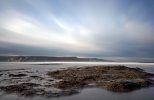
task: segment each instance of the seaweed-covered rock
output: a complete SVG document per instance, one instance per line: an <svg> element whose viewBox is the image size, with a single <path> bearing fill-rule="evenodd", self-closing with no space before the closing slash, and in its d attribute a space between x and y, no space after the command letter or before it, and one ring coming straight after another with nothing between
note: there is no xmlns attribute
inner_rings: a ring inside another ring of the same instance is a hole
<svg viewBox="0 0 154 100"><path fill-rule="evenodd" d="M127 92L135 90L141 88L145 87L152 86L154 82L148 78L154 77L153 76L153 74L145 72L145 71L139 68L131 68L123 66L93 66L91 67L72 68L55 71L48 72L47 75L50 77L44 77L40 76L32 75L32 73L30 77L24 77L22 76L27 76L27 74L21 73L16 74L12 74L8 73L8 76L10 76L10 78L8 82L10 83L15 80L14 85L10 84L7 85L9 86L0 86L0 90L9 93L15 93L21 96L37 96L52 97L65 96L72 95L80 92L79 91L79 90L85 87L90 86L94 86L103 88L111 91L118 92ZM28 78L26 79L31 80L33 81L26 81L28 80L23 81L24 78ZM38 82L37 84L35 83L30 83L34 81ZM94 85L89 85L89 84L93 84ZM23 83L26 82L28 83Z"/></svg>
<svg viewBox="0 0 154 100"><path fill-rule="evenodd" d="M111 91L118 92L127 92L135 90L140 88L147 87L151 84L150 80L135 80L133 81L117 81L105 82L101 82L97 83L97 86L104 88Z"/></svg>
<svg viewBox="0 0 154 100"><path fill-rule="evenodd" d="M11 85L5 86L1 86L0 89L1 90L7 93L12 94L10 93L15 93L21 96L28 97L37 96L50 97L54 97L65 96L72 95L78 93L79 93L78 90L71 89L58 91L59 92L54 91L56 92L52 91L46 91L45 89L41 88L39 88L39 86L41 87L41 85L33 83L21 83L23 84Z"/></svg>
<svg viewBox="0 0 154 100"><path fill-rule="evenodd" d="M49 72L48 73L49 76L56 79L60 79L60 81L56 83L55 84L54 86L61 89L76 88L78 88L86 86L89 84L94 83L98 85L96 86L101 86L101 87L109 90L118 92L125 91L129 91L137 89L144 87L150 86L152 84L151 81L152 80L147 80L148 78L153 77L153 74L145 72L142 69L138 68L131 68L123 66L93 66L93 67L75 68L73 68L62 70L57 71Z"/></svg>
<svg viewBox="0 0 154 100"><path fill-rule="evenodd" d="M61 80L63 81L58 82L54 85L56 88L60 88L62 89L73 88L71 87L76 88L82 87L87 84L83 83L85 82L74 80L76 79L72 79L72 80L67 81L69 80Z"/></svg>
<svg viewBox="0 0 154 100"><path fill-rule="evenodd" d="M2 86L1 85L0 90L2 90L8 93L16 93L23 96L32 96L36 94L38 90L33 88L34 87L40 86L38 84L32 83L23 83L21 84L16 85Z"/></svg>

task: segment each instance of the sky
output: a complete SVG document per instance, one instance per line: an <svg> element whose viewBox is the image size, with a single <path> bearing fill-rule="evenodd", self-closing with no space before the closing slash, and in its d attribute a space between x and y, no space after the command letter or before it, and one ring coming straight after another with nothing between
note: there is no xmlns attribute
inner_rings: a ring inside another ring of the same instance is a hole
<svg viewBox="0 0 154 100"><path fill-rule="evenodd" d="M47 56L68 56L91 57L127 57L150 58L154 58L154 0L0 0L0 55L24 55Z"/></svg>

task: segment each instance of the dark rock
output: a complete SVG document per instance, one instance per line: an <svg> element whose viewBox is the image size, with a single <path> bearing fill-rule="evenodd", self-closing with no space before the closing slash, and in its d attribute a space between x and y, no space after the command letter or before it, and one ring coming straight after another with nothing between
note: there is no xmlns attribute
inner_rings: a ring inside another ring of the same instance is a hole
<svg viewBox="0 0 154 100"><path fill-rule="evenodd" d="M48 72L48 75L53 78L59 79L62 80L58 82L53 85L57 88L64 89L76 88L80 88L86 86L91 83L95 83L100 87L113 91L121 92L122 91L130 91L144 87L147 87L151 85L151 80L147 80L148 78L153 77L153 74L145 72L142 69L138 68L131 68L123 66L92 66L94 67L77 68L73 68L62 70L52 72ZM119 81L120 80L122 81Z"/></svg>
<svg viewBox="0 0 154 100"><path fill-rule="evenodd" d="M38 90L33 88L34 87L40 86L38 85L40 84L30 83L21 83L23 84L14 85L4 86L0 87L0 90L2 90L8 93L16 93L22 96L31 96L35 95Z"/></svg>
<svg viewBox="0 0 154 100"><path fill-rule="evenodd" d="M26 74L9 74L9 77L19 77L28 76Z"/></svg>
<svg viewBox="0 0 154 100"><path fill-rule="evenodd" d="M58 82L54 85L56 88L67 89L67 88L71 88L74 87L72 88L76 87L77 88L82 87L86 84L84 82L75 80L69 80L71 81L65 80L61 80L63 81Z"/></svg>
<svg viewBox="0 0 154 100"><path fill-rule="evenodd" d="M21 83L23 84L14 85L4 86L0 87L0 91L1 90L7 93L16 93L18 95L26 97L40 96L51 97L65 96L72 95L78 93L78 92L77 90L73 90L69 89L70 90L64 90L59 92L55 92L55 93L51 91L46 91L43 89L36 88L41 85L33 83Z"/></svg>
<svg viewBox="0 0 154 100"><path fill-rule="evenodd" d="M145 87L147 87L152 83L148 80L136 80L134 81L119 81L105 82L101 82L97 83L97 86L104 88L111 91L118 92L127 92L131 91Z"/></svg>
<svg viewBox="0 0 154 100"><path fill-rule="evenodd" d="M10 93L15 92L23 92L28 90L32 88L30 87L34 87L38 86L38 84L32 83L21 83L23 84L13 85L12 85L0 87L0 89L5 91L8 92L12 92Z"/></svg>
<svg viewBox="0 0 154 100"><path fill-rule="evenodd" d="M31 76L29 77L35 78L39 78L39 76Z"/></svg>
<svg viewBox="0 0 154 100"><path fill-rule="evenodd" d="M32 78L40 80L41 80L45 79L39 76L37 76L33 75L35 76L29 76Z"/></svg>
<svg viewBox="0 0 154 100"><path fill-rule="evenodd" d="M55 81L53 79L49 79L48 81Z"/></svg>
<svg viewBox="0 0 154 100"><path fill-rule="evenodd" d="M3 74L0 74L1 77Z"/></svg>
<svg viewBox="0 0 154 100"><path fill-rule="evenodd" d="M46 80L50 80L49 82L51 81L51 84L43 84L41 85L33 83L25 83L13 85L3 86L0 87L0 90L9 93L15 93L21 96L26 96L24 97L31 96L29 97L36 96L53 97L66 96L75 94L79 93L79 90L85 87L89 87L90 85L88 84L93 84L93 88L95 86L99 87L115 92L127 92L146 87L152 86L154 83L154 81L149 79L149 78L153 77L153 74L145 72L145 71L139 68L131 68L123 66L95 66L91 67L73 68L71 68L57 71L49 72L46 74L53 78ZM19 73L17 74L10 74L8 75L12 78L22 78L22 76L28 76L25 74ZM46 88L53 88L54 87L61 89L57 91L53 91ZM29 79L33 78L37 79L41 79L42 77L34 75Z"/></svg>

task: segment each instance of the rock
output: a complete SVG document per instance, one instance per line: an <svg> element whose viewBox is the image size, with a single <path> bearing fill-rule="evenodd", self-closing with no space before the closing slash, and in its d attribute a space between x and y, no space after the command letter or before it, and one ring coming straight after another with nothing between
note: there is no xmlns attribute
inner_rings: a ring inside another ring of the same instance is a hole
<svg viewBox="0 0 154 100"><path fill-rule="evenodd" d="M154 81L149 79L149 78L153 77L153 74L145 72L145 71L139 68L131 68L123 66L91 66L93 67L88 67L72 68L55 71L48 72L47 75L50 76L45 78L48 78L43 80L48 80L46 84L38 82L38 79L37 82L41 84L29 83L24 83L13 85L4 86L0 86L0 90L9 93L15 93L21 96L26 96L24 97L30 96L30 97L34 96L53 97L66 96L75 94L79 93L79 90L85 87L90 87L90 83L92 87L98 87L109 90L115 92L127 92L146 87L152 86L154 82ZM16 81L18 81L22 82L22 76L28 76L25 74L20 73L16 74L9 74L9 76L13 79L20 79ZM39 79L39 81L42 77L34 75L25 78L33 79L32 78Z"/></svg>
<svg viewBox="0 0 154 100"><path fill-rule="evenodd" d="M28 76L26 74L9 74L9 77L19 77Z"/></svg>
<svg viewBox="0 0 154 100"><path fill-rule="evenodd" d="M96 86L104 88L115 92L130 91L144 87L147 87L151 85L151 80L146 80L149 78L154 76L153 74L145 72L141 69L139 68L131 68L123 66L93 66L93 67L75 68L66 69L57 71L49 72L48 73L49 76L56 79L60 79L61 80L53 85L57 88L64 89L76 88L80 88L89 85L87 84L95 83L96 85Z"/></svg>
<svg viewBox="0 0 154 100"><path fill-rule="evenodd" d="M48 81L55 81L53 79L49 79Z"/></svg>
<svg viewBox="0 0 154 100"><path fill-rule="evenodd" d="M69 80L63 80L59 82L58 82L54 85L57 89L58 88L62 89L73 88L71 87L76 88L82 87L86 84L84 82L75 80L76 79L72 79L72 80L67 81Z"/></svg>
<svg viewBox="0 0 154 100"><path fill-rule="evenodd" d="M0 74L1 77L3 74Z"/></svg>
<svg viewBox="0 0 154 100"><path fill-rule="evenodd" d="M30 87L34 87L38 86L38 84L32 83L21 83L23 84L14 85L4 86L0 87L0 89L5 91L8 92L21 92L26 91L30 89L32 88Z"/></svg>
<svg viewBox="0 0 154 100"><path fill-rule="evenodd" d="M72 95L80 92L77 92L79 91L72 89L74 90L70 89L56 92L52 91L47 91L44 89L40 89L39 86L41 87L41 85L33 83L21 83L23 84L13 85L5 86L1 86L0 89L1 90L7 93L12 94L10 93L15 93L21 96L28 97L39 96L48 97L52 97L65 96Z"/></svg>
<svg viewBox="0 0 154 100"><path fill-rule="evenodd" d="M101 87L114 92L127 92L131 91L145 87L147 87L152 83L148 80L136 80L134 81L119 81L105 82L100 82L96 84L98 85L96 86Z"/></svg>

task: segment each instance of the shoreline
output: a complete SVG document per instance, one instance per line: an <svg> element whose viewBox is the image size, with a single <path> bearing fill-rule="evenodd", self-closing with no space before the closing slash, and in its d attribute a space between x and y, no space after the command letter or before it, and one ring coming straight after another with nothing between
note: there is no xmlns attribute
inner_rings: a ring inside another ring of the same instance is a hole
<svg viewBox="0 0 154 100"><path fill-rule="evenodd" d="M153 80L152 80L148 78L153 77L153 74L148 73L143 70L139 68L131 68L124 66L116 66L118 65L110 66L104 66L106 65L101 66L97 65L99 66L82 67L74 68L67 68L55 71L48 71L43 75L45 76L35 75L38 71L33 72L24 70L16 70L19 72L14 73L10 70L4 73L8 74L4 76L8 76L8 80L1 80L0 82L9 81L16 82L20 81L19 83L15 84L9 84L4 86L0 86L0 90L9 94L11 93L15 93L19 95L27 97L30 96L34 96L53 97L66 96L73 95L81 92L79 91L83 89L86 87L96 87L108 90L114 92L128 92L143 88L149 87L153 85ZM41 82L45 82L42 85ZM0 76L1 78L3 75Z"/></svg>

